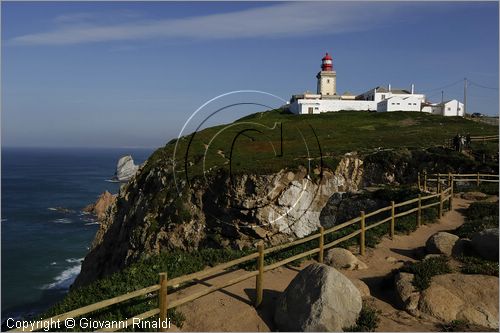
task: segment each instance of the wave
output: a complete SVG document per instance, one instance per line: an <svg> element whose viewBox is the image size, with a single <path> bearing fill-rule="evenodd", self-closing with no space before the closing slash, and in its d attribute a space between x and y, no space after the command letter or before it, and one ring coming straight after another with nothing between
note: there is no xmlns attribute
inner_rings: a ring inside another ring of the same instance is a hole
<svg viewBox="0 0 500 333"><path fill-rule="evenodd" d="M61 272L59 275L55 277L54 282L43 286L42 285L42 289L68 289L74 281L81 270L81 262L76 265L70 267Z"/></svg>
<svg viewBox="0 0 500 333"><path fill-rule="evenodd" d="M82 258L69 258L65 260L66 262L71 263L80 263L84 260L83 256Z"/></svg>
<svg viewBox="0 0 500 333"><path fill-rule="evenodd" d="M71 219L67 218L61 218L54 220L54 223L67 224L73 223L73 221Z"/></svg>
<svg viewBox="0 0 500 333"><path fill-rule="evenodd" d="M83 224L87 226L92 225L99 225L100 223L96 221L92 222L90 222Z"/></svg>
<svg viewBox="0 0 500 333"><path fill-rule="evenodd" d="M108 179L104 180L107 182L114 183L120 183L120 181L118 180Z"/></svg>

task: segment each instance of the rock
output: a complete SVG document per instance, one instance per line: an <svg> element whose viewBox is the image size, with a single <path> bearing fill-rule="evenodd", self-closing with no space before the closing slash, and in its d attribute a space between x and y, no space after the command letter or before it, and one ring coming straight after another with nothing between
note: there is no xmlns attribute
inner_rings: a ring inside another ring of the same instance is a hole
<svg viewBox="0 0 500 333"><path fill-rule="evenodd" d="M454 320L464 320L476 325L480 325L494 329L498 329L499 318L498 317L498 300L499 290L498 285L499 281L498 277L482 275L468 275L454 273L434 276L428 289L422 292L419 301L419 310L424 313L446 322L450 322Z"/></svg>
<svg viewBox="0 0 500 333"><path fill-rule="evenodd" d="M116 196L107 191L106 191L100 195L96 202L85 207L82 211L90 213L96 216L99 221L101 221L105 219L109 209L116 200Z"/></svg>
<svg viewBox="0 0 500 333"><path fill-rule="evenodd" d="M362 299L359 291L351 281L337 270L326 265L314 263L308 266L300 272L296 276L278 299L274 320L277 327L280 331L341 331L345 327L354 326L362 307Z"/></svg>
<svg viewBox="0 0 500 333"><path fill-rule="evenodd" d="M489 196L481 192L465 192L461 194L461 198L467 200L473 200L473 201L486 199Z"/></svg>
<svg viewBox="0 0 500 333"><path fill-rule="evenodd" d="M459 239L459 237L455 235L445 232L438 232L429 238L426 243L426 249L428 253L433 254L443 254L449 256L453 255L457 255L460 251L459 247L455 247L455 245Z"/></svg>
<svg viewBox="0 0 500 333"><path fill-rule="evenodd" d="M326 253L325 260L325 264L332 266L335 268L340 269L356 270L369 268L354 255L349 251L343 248L332 248Z"/></svg>
<svg viewBox="0 0 500 333"><path fill-rule="evenodd" d="M399 272L395 278L395 282L396 290L401 302L405 309L411 313L413 313L418 307L420 296L420 294L417 289L413 286L413 282L414 274L409 273Z"/></svg>
<svg viewBox="0 0 500 333"><path fill-rule="evenodd" d="M473 249L481 256L486 259L498 261L499 257L499 228L493 228L491 229L486 229L473 235L471 239L471 244Z"/></svg>
<svg viewBox="0 0 500 333"><path fill-rule="evenodd" d="M434 258L438 258L442 256L441 254L428 254L422 259L425 260Z"/></svg>
<svg viewBox="0 0 500 333"><path fill-rule="evenodd" d="M359 291L362 298L365 298L371 296L371 293L369 288L367 284L361 280L356 278L348 278Z"/></svg>
<svg viewBox="0 0 500 333"><path fill-rule="evenodd" d="M399 260L393 257L389 257L391 256L387 257L386 256L385 260L390 263L394 264L398 262Z"/></svg>
<svg viewBox="0 0 500 333"><path fill-rule="evenodd" d="M132 156L128 155L120 158L117 164L115 175L115 177L118 181L122 182L126 182L133 177L138 170L139 166L134 164L134 162Z"/></svg>

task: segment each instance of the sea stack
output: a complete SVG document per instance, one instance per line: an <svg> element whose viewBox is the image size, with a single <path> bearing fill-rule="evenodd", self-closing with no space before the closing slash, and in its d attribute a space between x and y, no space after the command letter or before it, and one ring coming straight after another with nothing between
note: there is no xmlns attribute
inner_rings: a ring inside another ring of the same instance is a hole
<svg viewBox="0 0 500 333"><path fill-rule="evenodd" d="M139 167L139 166L134 164L134 161L131 155L127 155L120 158L117 164L115 175L115 179L121 182L126 182L135 175Z"/></svg>

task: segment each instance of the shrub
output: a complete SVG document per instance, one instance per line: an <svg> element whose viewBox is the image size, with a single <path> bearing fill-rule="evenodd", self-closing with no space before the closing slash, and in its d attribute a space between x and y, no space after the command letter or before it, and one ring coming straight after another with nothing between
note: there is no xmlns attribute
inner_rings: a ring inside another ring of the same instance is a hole
<svg viewBox="0 0 500 333"><path fill-rule="evenodd" d="M402 267L401 271L410 273L414 274L413 284L418 290L422 291L428 288L430 284L432 277L437 275L449 273L451 272L448 262L448 258L441 256L427 259L419 262L415 262L408 265Z"/></svg>
<svg viewBox="0 0 500 333"><path fill-rule="evenodd" d="M485 202L480 201L476 202L473 202L468 208L465 214L468 220L477 219L481 219L485 217L494 216L498 217L499 203Z"/></svg>
<svg viewBox="0 0 500 333"><path fill-rule="evenodd" d="M491 261L476 257L468 256L462 256L458 258L462 263L461 272L465 274L481 274L486 275L499 276L499 267L498 262Z"/></svg>
<svg viewBox="0 0 500 333"><path fill-rule="evenodd" d="M362 308L355 325L344 329L344 331L351 332L372 332L376 330L380 321L379 314L380 311L377 310L365 301L364 300Z"/></svg>

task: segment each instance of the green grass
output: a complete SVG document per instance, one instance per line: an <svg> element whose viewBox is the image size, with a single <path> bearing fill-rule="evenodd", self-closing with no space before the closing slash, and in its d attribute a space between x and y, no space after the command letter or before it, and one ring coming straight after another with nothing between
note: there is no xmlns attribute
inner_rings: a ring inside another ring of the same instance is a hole
<svg viewBox="0 0 500 333"><path fill-rule="evenodd" d="M410 273L414 274L413 284L418 290L422 291L428 288L430 284L432 277L438 275L442 274L451 273L451 269L448 263L448 258L441 256L427 259L422 261L411 263L401 268L401 271Z"/></svg>
<svg viewBox="0 0 500 333"><path fill-rule="evenodd" d="M314 167L319 165L320 148L322 153L324 166L335 166L340 156L347 152L356 151L360 153L370 152L375 148L425 148L444 144L445 140L451 138L458 132L468 132L472 135L481 135L498 134L498 127L478 123L455 117L443 117L419 113L399 112L382 113L370 112L340 112L301 116L284 113L280 110L252 114L237 121L228 129L225 124L200 131L193 136L182 137L178 142L176 161L182 170L184 166L184 155L192 138L187 155L188 161L194 164L188 167L189 176L201 175L203 170L201 162L205 153L205 145L213 139L206 155L206 168L228 168L226 159L217 153L220 149L228 158L233 140L237 136L233 151L233 173L272 173L284 168L294 168L300 165L307 165L308 150ZM175 140L171 140L167 146L154 153L153 160L168 160L172 158ZM280 147L281 132L283 141L283 151ZM278 126L272 129L275 123L281 124L282 132ZM250 130L238 136L239 131Z"/></svg>

